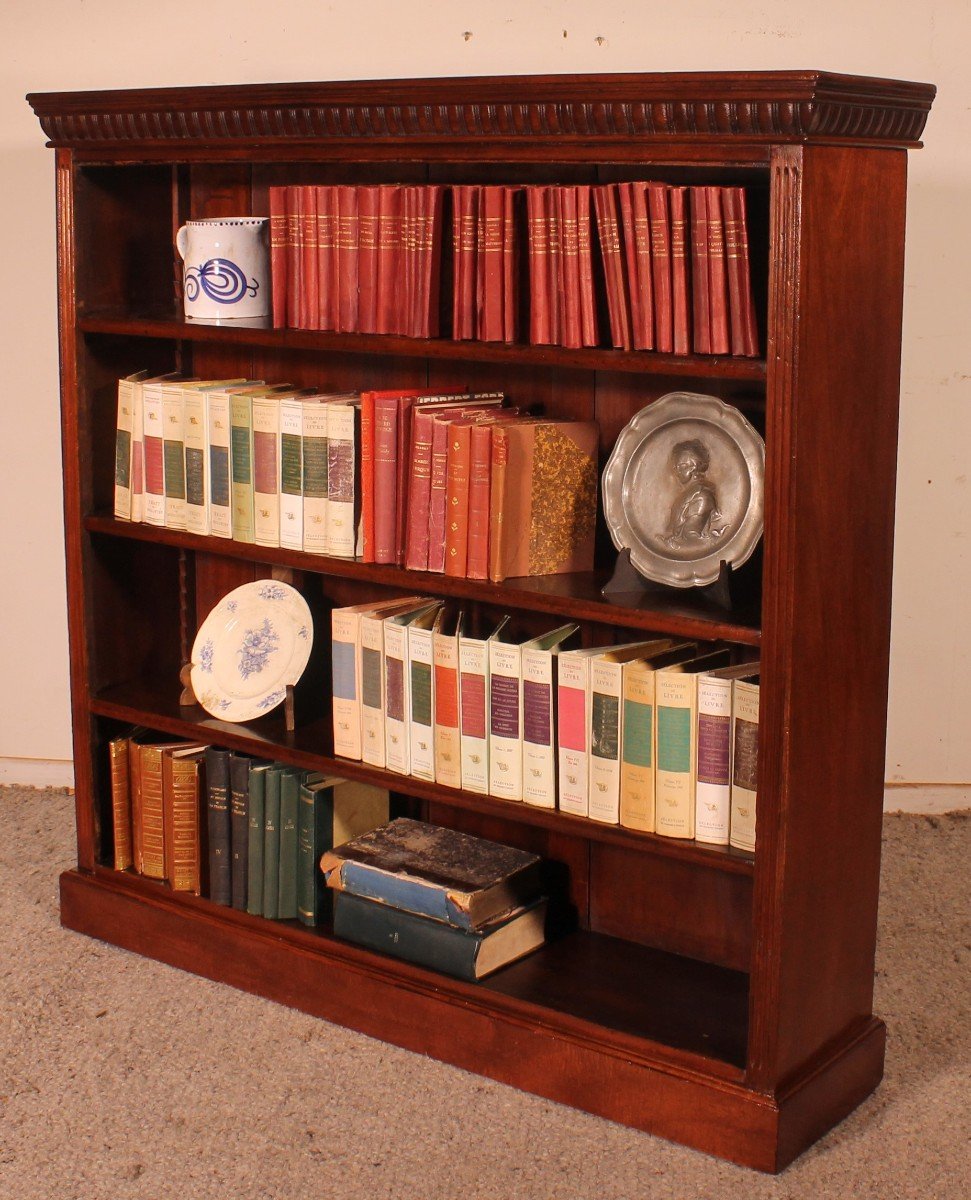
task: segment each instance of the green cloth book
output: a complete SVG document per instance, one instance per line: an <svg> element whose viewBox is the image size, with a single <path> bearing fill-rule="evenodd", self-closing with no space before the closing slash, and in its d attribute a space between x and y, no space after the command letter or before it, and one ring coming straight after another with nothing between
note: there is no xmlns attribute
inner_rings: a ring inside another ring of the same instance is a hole
<svg viewBox="0 0 971 1200"><path fill-rule="evenodd" d="M264 798L263 879L262 916L271 919L277 919L279 912L280 823L281 817L281 779L285 768L274 763L265 773Z"/></svg>
<svg viewBox="0 0 971 1200"><path fill-rule="evenodd" d="M298 847L297 830L300 787L303 773L295 769L286 769L281 772L280 789L279 851L277 917L281 919L295 919L297 915L297 851Z"/></svg>
<svg viewBox="0 0 971 1200"><path fill-rule="evenodd" d="M249 840L247 864L247 912L253 915L263 916L264 837L265 814L265 790L266 774L270 767L270 763L253 763L249 777L249 796L248 829Z"/></svg>

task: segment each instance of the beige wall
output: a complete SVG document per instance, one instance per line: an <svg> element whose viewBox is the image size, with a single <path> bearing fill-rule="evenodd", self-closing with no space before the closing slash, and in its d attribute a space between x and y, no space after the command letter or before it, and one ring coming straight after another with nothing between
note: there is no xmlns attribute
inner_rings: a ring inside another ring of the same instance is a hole
<svg viewBox="0 0 971 1200"><path fill-rule="evenodd" d="M965 0L933 0L918 6L898 0L822 0L812 5L784 3L612 0L591 3L356 0L349 2L238 0L231 4L161 3L151 6L111 0L7 0L0 15L0 171L0 226L4 232L0 319L4 339L3 398L0 402L0 559L5 565L0 626L0 780L59 781L70 755L56 394L52 157L22 96L40 90L422 75L648 70L813 68L932 81L941 89L927 132L927 148L911 158L888 779L919 784L967 784L971 779L971 685L967 624L971 393L968 211L971 192L971 91L966 64L971 22ZM967 793L956 788L939 793L967 801Z"/></svg>

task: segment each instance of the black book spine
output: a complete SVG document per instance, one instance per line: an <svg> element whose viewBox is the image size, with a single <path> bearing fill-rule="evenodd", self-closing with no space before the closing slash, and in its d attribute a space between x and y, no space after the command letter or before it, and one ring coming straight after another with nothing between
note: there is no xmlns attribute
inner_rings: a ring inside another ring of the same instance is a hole
<svg viewBox="0 0 971 1200"><path fill-rule="evenodd" d="M206 751L207 814L209 857L209 897L215 903L229 906L232 900L231 887L231 824L230 801L230 752L209 746Z"/></svg>
<svg viewBox="0 0 971 1200"><path fill-rule="evenodd" d="M249 780L251 760L244 756L232 756L229 765L230 784L231 842L231 903L233 908L243 911L247 908L249 831L248 823L249 811Z"/></svg>

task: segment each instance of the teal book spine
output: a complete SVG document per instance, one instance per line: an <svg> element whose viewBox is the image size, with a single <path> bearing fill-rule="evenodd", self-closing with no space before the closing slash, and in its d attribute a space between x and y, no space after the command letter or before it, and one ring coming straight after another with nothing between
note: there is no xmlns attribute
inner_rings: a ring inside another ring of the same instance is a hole
<svg viewBox="0 0 971 1200"><path fill-rule="evenodd" d="M279 855L277 918L282 919L295 919L297 915L297 870L298 842L297 829L301 775L300 771L286 770L281 774L280 793Z"/></svg>
<svg viewBox="0 0 971 1200"><path fill-rule="evenodd" d="M263 874L263 892L262 915L268 919L278 918L280 849L281 788L282 767L270 767L266 773L264 809Z"/></svg>
<svg viewBox="0 0 971 1200"><path fill-rule="evenodd" d="M301 787L298 833L298 917L305 925L314 926L319 924L327 902L328 889L319 864L322 853L333 846L333 786L316 787L306 784Z"/></svg>
<svg viewBox="0 0 971 1200"><path fill-rule="evenodd" d="M263 912L264 833L265 817L265 786L267 767L253 767L249 777L249 798L248 831L249 839L247 865L248 872L247 895L247 912L253 915L262 916Z"/></svg>

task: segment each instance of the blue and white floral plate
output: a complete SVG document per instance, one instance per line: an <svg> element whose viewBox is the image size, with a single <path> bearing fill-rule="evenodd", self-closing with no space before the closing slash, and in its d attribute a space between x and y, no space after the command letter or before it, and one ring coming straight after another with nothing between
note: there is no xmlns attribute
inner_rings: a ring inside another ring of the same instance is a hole
<svg viewBox="0 0 971 1200"><path fill-rule="evenodd" d="M226 595L209 614L198 631L192 648L190 681L197 700L210 714L226 721L241 722L258 718L284 701L287 686L297 683L307 665L313 641L313 625L310 611L303 597L292 586L271 580L260 580L240 586Z"/></svg>

